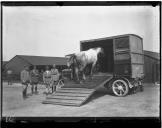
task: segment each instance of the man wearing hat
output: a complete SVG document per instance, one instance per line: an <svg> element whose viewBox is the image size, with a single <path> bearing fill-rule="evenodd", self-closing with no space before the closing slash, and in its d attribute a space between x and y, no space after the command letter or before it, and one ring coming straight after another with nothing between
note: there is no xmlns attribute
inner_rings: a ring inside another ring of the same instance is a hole
<svg viewBox="0 0 162 128"><path fill-rule="evenodd" d="M29 71L29 67L25 65L24 68L25 69L21 71L20 75L21 79L20 77L23 88L23 89L22 96L23 94L23 99L26 99L27 97L27 89L28 85L30 82L30 76Z"/></svg>
<svg viewBox="0 0 162 128"><path fill-rule="evenodd" d="M57 69L55 64L53 64L53 66L51 70L51 82L52 90L52 94L55 90L56 92L56 86L59 79L59 74L58 69Z"/></svg>

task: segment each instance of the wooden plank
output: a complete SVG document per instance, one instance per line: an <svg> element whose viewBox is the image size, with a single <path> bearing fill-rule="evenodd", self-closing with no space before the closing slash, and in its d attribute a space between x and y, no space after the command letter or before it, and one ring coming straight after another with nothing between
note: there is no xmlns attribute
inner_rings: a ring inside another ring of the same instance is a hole
<svg viewBox="0 0 162 128"><path fill-rule="evenodd" d="M94 89L82 88L60 88L56 91L61 91L59 90L64 91L70 91L68 90L73 91L83 91L87 92L94 91Z"/></svg>
<svg viewBox="0 0 162 128"><path fill-rule="evenodd" d="M80 94L76 93L59 93L55 92L57 93L50 95L53 96L57 96L55 95L59 96L57 95L62 96L68 96L75 97L73 96L79 97L83 97L84 96L85 97L89 95L90 93L85 94L81 94L80 92Z"/></svg>
<svg viewBox="0 0 162 128"><path fill-rule="evenodd" d="M51 104L56 105L69 106L78 106L78 108L81 104L68 103L53 102L45 101L44 101L41 103L46 104Z"/></svg>
<svg viewBox="0 0 162 128"><path fill-rule="evenodd" d="M93 91L95 90L60 90L62 89L58 90L57 89L56 93L72 93L85 94L89 94Z"/></svg>
<svg viewBox="0 0 162 128"><path fill-rule="evenodd" d="M83 101L86 97L85 96L83 97L76 97L72 96L74 97L64 96L60 96L56 95L54 96L46 97L46 99L65 99L69 100L67 99L74 100L79 100Z"/></svg>
<svg viewBox="0 0 162 128"><path fill-rule="evenodd" d="M71 88L65 87L67 88L60 88L57 90L81 90L90 91L94 91L94 89L81 88Z"/></svg>
<svg viewBox="0 0 162 128"><path fill-rule="evenodd" d="M50 103L54 102L63 103L68 103L77 104L81 104L83 102L79 100L73 100L67 99L69 100L65 99L47 99L44 101L48 102L52 102Z"/></svg>
<svg viewBox="0 0 162 128"><path fill-rule="evenodd" d="M61 96L74 97L85 97L90 94L79 94L81 95L71 94L73 95L66 93L68 94L57 94L52 96Z"/></svg>

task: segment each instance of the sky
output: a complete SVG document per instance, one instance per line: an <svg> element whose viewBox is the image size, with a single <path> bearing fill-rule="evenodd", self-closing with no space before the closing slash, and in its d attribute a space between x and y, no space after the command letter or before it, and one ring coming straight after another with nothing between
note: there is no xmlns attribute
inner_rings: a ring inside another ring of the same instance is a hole
<svg viewBox="0 0 162 128"><path fill-rule="evenodd" d="M80 41L84 40L100 38L125 34L137 34L143 38L143 44L144 50L147 50L155 52L159 52L159 43L160 45L159 36L159 6L154 7L150 6L60 6L23 6L11 7L7 6L3 6L3 60L8 61L16 55L30 55L43 56L64 57L65 55L80 51Z"/></svg>

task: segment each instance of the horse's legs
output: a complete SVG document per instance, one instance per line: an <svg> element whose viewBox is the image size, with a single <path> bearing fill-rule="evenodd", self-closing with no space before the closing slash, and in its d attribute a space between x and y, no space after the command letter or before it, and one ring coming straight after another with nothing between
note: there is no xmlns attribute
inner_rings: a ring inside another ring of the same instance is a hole
<svg viewBox="0 0 162 128"><path fill-rule="evenodd" d="M78 75L79 71L78 68L75 67L75 69L76 81L79 81L79 73Z"/></svg>
<svg viewBox="0 0 162 128"><path fill-rule="evenodd" d="M85 82L86 79L84 71L85 73L85 66L86 65L82 66L80 70L81 70L82 76L82 78Z"/></svg>
<svg viewBox="0 0 162 128"><path fill-rule="evenodd" d="M82 72L84 82L86 79L84 72Z"/></svg>
<svg viewBox="0 0 162 128"><path fill-rule="evenodd" d="M90 74L92 80L93 77L93 71L96 64L96 63L95 61L92 65L91 69L91 73Z"/></svg>

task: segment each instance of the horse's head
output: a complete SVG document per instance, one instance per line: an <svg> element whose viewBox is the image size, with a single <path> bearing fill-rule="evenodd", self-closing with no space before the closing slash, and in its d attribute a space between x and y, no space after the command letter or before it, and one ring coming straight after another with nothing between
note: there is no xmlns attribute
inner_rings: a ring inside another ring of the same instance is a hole
<svg viewBox="0 0 162 128"><path fill-rule="evenodd" d="M68 68L72 67L71 66L74 62L74 55L71 55L67 62L67 63Z"/></svg>

